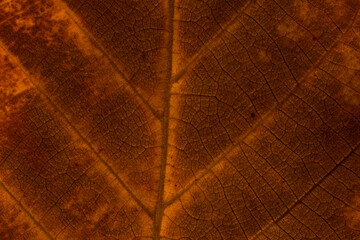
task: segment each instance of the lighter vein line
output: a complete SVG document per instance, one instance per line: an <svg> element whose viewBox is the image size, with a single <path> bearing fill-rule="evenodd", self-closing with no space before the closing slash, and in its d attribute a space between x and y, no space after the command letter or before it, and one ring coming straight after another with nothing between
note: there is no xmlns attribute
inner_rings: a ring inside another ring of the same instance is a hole
<svg viewBox="0 0 360 240"><path fill-rule="evenodd" d="M260 230L249 240L252 240L259 236L259 234L260 234L265 231L270 227L276 224L276 225L284 218L297 206L302 203L302 202L315 188L320 187L321 184L330 176L331 176L334 171L340 166L357 150L360 145L359 143L355 148L354 148L337 164L315 184L300 198L285 212L274 221L268 224L264 227L265 228Z"/></svg>
<svg viewBox="0 0 360 240"><path fill-rule="evenodd" d="M152 213L135 195L130 189L117 174L112 168L101 156L95 149L92 145L80 132L71 122L63 112L52 100L42 88L38 85L34 81L31 76L17 59L7 48L0 40L0 46L14 61L27 78L34 86L38 92L44 96L44 97L49 103L59 114L71 128L94 154L105 166L109 171L118 181L121 185L128 193L133 199L148 215L148 216L152 217Z"/></svg>
<svg viewBox="0 0 360 240"><path fill-rule="evenodd" d="M84 28L82 27L81 23L78 22L71 9L68 8L66 4L61 0L54 0L61 8L65 10L66 13L70 18L76 25L92 43L94 47L101 51L114 69L131 89L133 92L150 111L154 117L160 120L161 118L160 114L153 108L150 104L138 91L130 82L129 80L123 72L118 66L115 60L113 60L112 55L108 54L104 47L99 43L91 33Z"/></svg>
<svg viewBox="0 0 360 240"><path fill-rule="evenodd" d="M172 77L171 82L174 83L180 80L185 74L190 67L197 62L198 59L210 48L212 44L216 43L220 38L223 33L231 26L236 22L238 18L243 12L251 3L255 4L257 1L249 0L243 7L237 11L235 15L222 27L220 29L211 40L210 40L204 45L201 48L196 55L191 58L187 63L185 67L174 76Z"/></svg>
<svg viewBox="0 0 360 240"><path fill-rule="evenodd" d="M351 29L357 17L359 10L358 9L352 21L343 33L341 33L337 40L332 44L328 51L326 51L324 55L316 61L310 70L301 78L299 80L292 90L285 96L283 100L277 103L266 113L264 117L254 124L252 128L251 128L245 133L241 136L239 140L233 145L224 150L223 154L222 154L210 164L208 168L206 169L185 188L177 194L171 199L165 202L166 207L172 204L196 184L196 182L203 178L218 164L230 153L240 145L249 135L255 131L265 122L270 118L272 114L286 102L293 94L296 90L319 66L327 57L338 44L346 33Z"/></svg>
<svg viewBox="0 0 360 240"><path fill-rule="evenodd" d="M41 231L45 233L46 236L50 239L54 240L54 239L46 229L41 225L39 221L35 219L35 217L31 214L29 210L27 210L23 204L17 199L16 198L7 188L4 183L0 181L0 185L7 193L16 203L29 217L41 230Z"/></svg>
<svg viewBox="0 0 360 240"><path fill-rule="evenodd" d="M174 32L173 28L174 16L174 0L168 0L168 19L169 37L167 49L168 58L167 63L168 64L167 68L166 79L167 81L164 98L164 105L163 118L161 123L162 127L162 144L161 161L160 176L158 190L158 197L157 202L155 207L154 222L154 239L157 240L161 238L160 235L164 209L164 188L167 162L168 148L169 124L170 107L170 103L171 93L170 95L172 72L172 64L173 36Z"/></svg>

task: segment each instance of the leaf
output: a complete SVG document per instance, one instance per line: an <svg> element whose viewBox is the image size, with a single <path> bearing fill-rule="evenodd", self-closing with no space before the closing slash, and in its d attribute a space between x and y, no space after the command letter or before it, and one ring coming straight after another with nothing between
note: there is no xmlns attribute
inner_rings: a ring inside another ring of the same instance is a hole
<svg viewBox="0 0 360 240"><path fill-rule="evenodd" d="M0 225L0 239L309 239L360 239L360 17L358 0L326 1L222 0L117 1L99 0L0 0L0 7Z"/></svg>

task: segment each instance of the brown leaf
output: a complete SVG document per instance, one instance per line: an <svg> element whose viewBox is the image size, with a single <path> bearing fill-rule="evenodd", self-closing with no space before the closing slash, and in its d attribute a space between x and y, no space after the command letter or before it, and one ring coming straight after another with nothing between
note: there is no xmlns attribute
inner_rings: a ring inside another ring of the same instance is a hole
<svg viewBox="0 0 360 240"><path fill-rule="evenodd" d="M0 239L275 239L360 239L360 27L359 0L276 1L272 0L171 0L167 1L149 0L0 0Z"/></svg>

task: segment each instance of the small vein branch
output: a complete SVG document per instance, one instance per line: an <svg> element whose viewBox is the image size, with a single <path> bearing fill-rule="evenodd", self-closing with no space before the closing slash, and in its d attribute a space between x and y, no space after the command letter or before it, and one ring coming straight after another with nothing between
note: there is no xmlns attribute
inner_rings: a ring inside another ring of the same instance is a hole
<svg viewBox="0 0 360 240"><path fill-rule="evenodd" d="M274 221L265 226L266 227L262 229L253 236L250 240L252 240L259 236L262 233L272 226L277 224L289 214L291 214L291 211L296 207L303 202L304 199L312 193L315 188L320 187L322 187L320 185L330 176L331 176L334 171L340 166L357 150L360 145L359 143L355 148L354 148L337 164L326 174L315 184L300 198L286 211Z"/></svg>

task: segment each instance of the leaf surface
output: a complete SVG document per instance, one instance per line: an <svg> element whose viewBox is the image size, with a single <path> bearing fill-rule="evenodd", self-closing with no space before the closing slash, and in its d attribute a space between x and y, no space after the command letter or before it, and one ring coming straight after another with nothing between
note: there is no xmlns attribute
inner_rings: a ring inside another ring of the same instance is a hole
<svg viewBox="0 0 360 240"><path fill-rule="evenodd" d="M360 17L358 0L327 1L181 0L158 1L58 0L1 0L0 8L0 239L360 239Z"/></svg>

